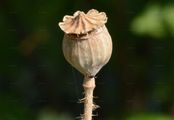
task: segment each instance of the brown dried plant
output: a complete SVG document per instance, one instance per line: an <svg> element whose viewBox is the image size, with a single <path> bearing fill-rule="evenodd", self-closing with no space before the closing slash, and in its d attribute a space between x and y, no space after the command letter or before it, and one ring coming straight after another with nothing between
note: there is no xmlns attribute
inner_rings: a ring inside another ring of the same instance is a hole
<svg viewBox="0 0 174 120"><path fill-rule="evenodd" d="M92 120L92 116L93 110L94 110L98 107L93 102L93 93L95 86L95 76L99 71L109 60L111 56L112 52L112 42L111 37L105 25L107 21L107 17L105 13L103 12L98 12L97 10L94 9L90 10L85 14L84 12L80 11L75 12L73 16L65 15L62 22L59 23L60 28L64 31L63 46L63 53L65 57L65 58L70 64L84 75L84 80L83 85L85 96L82 100L84 103L84 114L82 115L82 119L85 120Z"/></svg>

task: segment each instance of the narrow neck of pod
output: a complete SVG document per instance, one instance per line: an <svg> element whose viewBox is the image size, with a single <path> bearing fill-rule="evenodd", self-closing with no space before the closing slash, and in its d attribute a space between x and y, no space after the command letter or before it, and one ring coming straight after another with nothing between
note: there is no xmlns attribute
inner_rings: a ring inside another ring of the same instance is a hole
<svg viewBox="0 0 174 120"><path fill-rule="evenodd" d="M93 76L92 78L88 77L84 77L83 85L84 89L92 89L92 90L96 87L95 82L95 78Z"/></svg>

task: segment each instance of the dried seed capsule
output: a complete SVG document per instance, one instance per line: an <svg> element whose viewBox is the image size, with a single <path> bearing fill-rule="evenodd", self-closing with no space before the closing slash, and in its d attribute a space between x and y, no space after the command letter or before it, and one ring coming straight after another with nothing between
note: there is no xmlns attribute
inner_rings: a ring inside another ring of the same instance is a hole
<svg viewBox="0 0 174 120"><path fill-rule="evenodd" d="M60 27L65 33L63 41L63 51L65 58L69 63L83 74L86 76L95 76L98 72L109 60L111 56L112 50L112 41L107 29L105 26L106 21L107 23L107 18L105 13L103 12L99 12L96 10L92 9L86 14L83 12L79 11L75 12L73 16L67 16L67 15L63 18L63 22L60 22L59 25Z"/></svg>

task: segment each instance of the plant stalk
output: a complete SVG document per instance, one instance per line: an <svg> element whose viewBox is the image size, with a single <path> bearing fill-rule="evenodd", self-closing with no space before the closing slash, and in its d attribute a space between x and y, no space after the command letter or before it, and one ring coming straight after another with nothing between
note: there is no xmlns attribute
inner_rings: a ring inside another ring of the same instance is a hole
<svg viewBox="0 0 174 120"><path fill-rule="evenodd" d="M85 95L84 102L84 109L83 120L92 120L92 118L93 114L92 114L95 107L95 105L93 103L93 93L95 86L95 79L93 78L85 77L84 79L83 86Z"/></svg>

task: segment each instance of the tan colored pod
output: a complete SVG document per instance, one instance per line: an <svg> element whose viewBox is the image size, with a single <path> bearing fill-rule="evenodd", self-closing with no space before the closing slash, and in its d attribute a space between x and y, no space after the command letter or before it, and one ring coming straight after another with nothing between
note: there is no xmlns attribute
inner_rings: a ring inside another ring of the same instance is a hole
<svg viewBox="0 0 174 120"><path fill-rule="evenodd" d="M79 71L86 76L95 76L99 71L109 60L111 56L112 52L112 41L107 29L105 26L106 21L107 23L107 18L105 13L103 12L99 13L97 10L91 9L86 15L84 12L80 12L80 11L75 12L74 16L65 16L62 23L61 21L59 24L60 27L65 33L63 40L63 52L66 60L74 67Z"/></svg>

